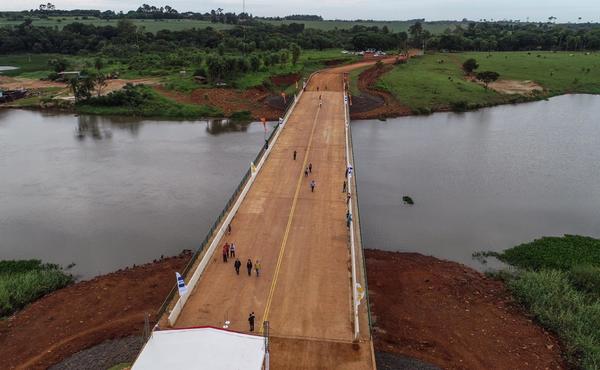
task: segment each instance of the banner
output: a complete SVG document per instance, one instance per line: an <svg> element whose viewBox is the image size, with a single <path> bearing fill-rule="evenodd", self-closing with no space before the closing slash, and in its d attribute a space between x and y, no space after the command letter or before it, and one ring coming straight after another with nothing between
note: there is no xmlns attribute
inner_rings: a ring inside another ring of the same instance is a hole
<svg viewBox="0 0 600 370"><path fill-rule="evenodd" d="M187 288L183 278L178 272L176 272L176 276L178 289L179 295L180 297L186 294L187 292Z"/></svg>

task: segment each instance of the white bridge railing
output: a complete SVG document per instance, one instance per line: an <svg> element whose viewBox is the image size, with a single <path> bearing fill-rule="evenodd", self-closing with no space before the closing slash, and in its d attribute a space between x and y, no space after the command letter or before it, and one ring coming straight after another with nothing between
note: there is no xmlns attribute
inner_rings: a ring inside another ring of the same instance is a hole
<svg viewBox="0 0 600 370"><path fill-rule="evenodd" d="M358 340L360 329L358 307L360 303L360 299L358 295L356 246L354 228L354 218L355 214L353 204L353 192L352 179L354 170L351 161L351 154L349 134L350 115L349 114L349 98L345 90L345 83L344 86L344 102L345 138L346 160L346 175L347 191L350 196L347 201L348 205L348 212L349 216L347 222L349 227L350 237L351 272L352 298L352 311L354 326L354 332L353 336L354 340Z"/></svg>

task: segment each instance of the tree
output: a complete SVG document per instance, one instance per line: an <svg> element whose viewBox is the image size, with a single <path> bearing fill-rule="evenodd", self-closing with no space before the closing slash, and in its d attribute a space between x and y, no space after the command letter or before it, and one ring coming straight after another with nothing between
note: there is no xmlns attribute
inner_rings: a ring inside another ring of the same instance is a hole
<svg viewBox="0 0 600 370"><path fill-rule="evenodd" d="M260 58L256 55L252 55L251 54L249 62L250 61L251 70L255 72L259 70L261 61Z"/></svg>
<svg viewBox="0 0 600 370"><path fill-rule="evenodd" d="M104 64L104 62L102 58L98 57L99 58L96 58L94 62L94 66L98 71L103 68Z"/></svg>
<svg viewBox="0 0 600 370"><path fill-rule="evenodd" d="M48 65L52 67L56 73L64 72L68 67L69 65L67 60L63 58L57 58L55 59L51 59L48 61Z"/></svg>
<svg viewBox="0 0 600 370"><path fill-rule="evenodd" d="M488 84L491 82L495 81L499 78L499 74L497 72L491 71L483 71L485 72L480 72L476 74L476 78L481 81L484 82L486 90L488 88Z"/></svg>
<svg viewBox="0 0 600 370"><path fill-rule="evenodd" d="M97 96L101 96L107 86L108 85L106 76L103 74L97 74L93 79L93 83L94 83Z"/></svg>
<svg viewBox="0 0 600 370"><path fill-rule="evenodd" d="M90 98L95 86L94 83L95 76L89 76L83 77L75 77L69 80L69 85L73 93L76 103Z"/></svg>
<svg viewBox="0 0 600 370"><path fill-rule="evenodd" d="M292 43L290 46L290 50L292 55L292 64L295 65L296 65L299 59L301 53L301 49L296 43Z"/></svg>
<svg viewBox="0 0 600 370"><path fill-rule="evenodd" d="M478 63L477 62L474 58L469 58L463 63L462 67L465 72L469 74L471 73L479 67Z"/></svg>

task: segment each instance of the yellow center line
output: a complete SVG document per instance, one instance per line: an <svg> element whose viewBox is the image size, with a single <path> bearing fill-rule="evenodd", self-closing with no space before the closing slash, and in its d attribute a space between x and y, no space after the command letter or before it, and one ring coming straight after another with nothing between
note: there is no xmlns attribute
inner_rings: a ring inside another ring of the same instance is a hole
<svg viewBox="0 0 600 370"><path fill-rule="evenodd" d="M311 148L317 121L321 107L319 107L314 119L308 144L300 174L297 183L292 205L289 215L277 262L272 283L270 289L262 320L263 322L267 321L274 293L277 283L279 273L287 241L293 220L298 197L301 187L305 169L308 161L309 152ZM260 325L259 333L263 334L263 325Z"/></svg>

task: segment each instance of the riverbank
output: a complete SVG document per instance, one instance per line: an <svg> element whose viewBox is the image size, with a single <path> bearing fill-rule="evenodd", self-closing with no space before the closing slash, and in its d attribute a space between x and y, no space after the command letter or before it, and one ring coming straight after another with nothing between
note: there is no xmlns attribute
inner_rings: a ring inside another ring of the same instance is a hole
<svg viewBox="0 0 600 370"><path fill-rule="evenodd" d="M72 285L47 295L5 320L0 320L0 368L9 369L20 367L30 369L44 369L59 362L80 351L108 340L142 334L144 327L144 315L154 315L175 283L175 271L181 271L191 255L188 251L177 256L163 259L147 264L121 270Z"/></svg>
<svg viewBox="0 0 600 370"><path fill-rule="evenodd" d="M420 56L411 50L411 59L406 63L391 65L393 58L388 58L386 63L357 69L350 74L351 106L351 119L381 119L452 111L461 112L505 104L514 104L542 100L569 93L600 94L600 79L595 72L600 64L600 53L532 52L507 52L433 53ZM0 88L13 88L17 86L31 86L31 92L28 97L3 106L18 108L59 109L76 113L106 115L131 115L163 118L231 117L240 112L247 112L254 119L276 120L284 113L286 104L279 92L286 92L289 100L299 81L309 73L332 63L335 53L326 53L318 58L303 69L281 70L259 74L250 73L241 79L253 82L241 84L242 88L218 87L198 84L188 79L145 77L129 80L110 80L104 94L115 91L129 82L135 84L146 83L152 86L147 95L152 98L130 104L113 104L115 99L98 104L75 105L67 99L70 93L65 84L50 83L46 81L0 76ZM491 70L500 74L500 80L485 85L462 71L462 63L469 58L475 58L480 65L479 70Z"/></svg>
<svg viewBox="0 0 600 370"><path fill-rule="evenodd" d="M537 326L515 305L501 282L489 278L460 264L412 253L399 253L367 250L366 254L376 350L387 364L394 363L415 364L409 357L449 369L504 368L560 369L564 367L560 354L560 346L554 337ZM64 364L82 361L82 355L69 357L92 346L95 358L103 358L103 347L109 359L113 342L106 342L102 347L94 347L108 340L142 334L144 313L155 313L173 284L173 272L183 269L189 254L179 256L101 276L86 282L79 283L46 296L0 324L0 356L6 369L25 364L30 368L42 368L70 359Z"/></svg>
<svg viewBox="0 0 600 370"><path fill-rule="evenodd" d="M370 302L373 317L374 341L376 350L418 359L445 369L562 369L566 367L561 357L560 345L554 336L540 327L516 304L503 284L461 264L415 253L403 253L367 250L366 255Z"/></svg>

